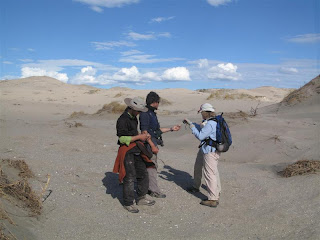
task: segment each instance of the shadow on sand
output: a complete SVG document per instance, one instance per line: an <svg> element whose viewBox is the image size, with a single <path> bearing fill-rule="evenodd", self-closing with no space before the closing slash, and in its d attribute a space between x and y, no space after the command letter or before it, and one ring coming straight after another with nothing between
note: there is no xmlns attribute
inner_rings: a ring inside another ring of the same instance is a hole
<svg viewBox="0 0 320 240"><path fill-rule="evenodd" d="M122 203L123 197L123 190L122 186L119 182L119 179L118 174L111 172L107 172L106 171L105 176L102 180L103 185L106 187L106 194L109 194L113 197L111 198L116 198L118 199L120 203Z"/></svg>
<svg viewBox="0 0 320 240"><path fill-rule="evenodd" d="M164 168L166 170L161 171L159 177L165 180L173 182L184 190L186 191L187 188L191 186L192 186L193 180L192 182L192 177L189 173L179 170L173 168L168 165L165 165ZM189 193L200 199L205 199L206 197L203 193L200 192L196 193ZM206 187L202 185L203 189L204 188Z"/></svg>

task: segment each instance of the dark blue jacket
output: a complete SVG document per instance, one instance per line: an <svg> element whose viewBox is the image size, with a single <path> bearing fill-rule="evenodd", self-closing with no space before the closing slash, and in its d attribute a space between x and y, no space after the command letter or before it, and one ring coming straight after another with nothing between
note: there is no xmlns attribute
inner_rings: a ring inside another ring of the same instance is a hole
<svg viewBox="0 0 320 240"><path fill-rule="evenodd" d="M160 125L158 121L157 116L153 108L149 106L147 106L149 110L146 112L141 112L139 116L140 126L140 128L141 132L147 130L149 134L150 134L152 138L158 138L158 136L156 134L157 131L160 131Z"/></svg>

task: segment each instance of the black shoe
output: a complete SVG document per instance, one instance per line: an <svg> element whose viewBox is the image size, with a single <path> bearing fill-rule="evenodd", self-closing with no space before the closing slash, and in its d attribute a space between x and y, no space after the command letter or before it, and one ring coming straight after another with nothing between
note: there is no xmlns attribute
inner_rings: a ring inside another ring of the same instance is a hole
<svg viewBox="0 0 320 240"><path fill-rule="evenodd" d="M192 186L193 187L188 187L186 190L191 193L195 193L200 192L200 190Z"/></svg>
<svg viewBox="0 0 320 240"><path fill-rule="evenodd" d="M162 193L152 192L153 191L148 191L148 193L151 197L160 198L166 198L166 195Z"/></svg>

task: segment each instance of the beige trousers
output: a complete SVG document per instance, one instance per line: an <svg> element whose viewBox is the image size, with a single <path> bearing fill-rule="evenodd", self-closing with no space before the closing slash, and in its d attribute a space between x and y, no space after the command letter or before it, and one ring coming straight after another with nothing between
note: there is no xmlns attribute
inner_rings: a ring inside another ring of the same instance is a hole
<svg viewBox="0 0 320 240"><path fill-rule="evenodd" d="M221 186L218 168L218 160L220 156L220 153L216 152L211 152L207 154L204 154L200 148L199 150L196 159L194 167L194 183L193 187L200 189L201 184L202 174L203 172L208 193L208 200L219 200L219 196L221 191Z"/></svg>

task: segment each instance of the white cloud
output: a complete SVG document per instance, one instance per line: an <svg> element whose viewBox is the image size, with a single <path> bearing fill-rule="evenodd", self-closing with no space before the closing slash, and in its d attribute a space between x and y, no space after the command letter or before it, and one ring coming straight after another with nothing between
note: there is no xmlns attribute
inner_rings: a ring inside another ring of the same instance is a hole
<svg viewBox="0 0 320 240"><path fill-rule="evenodd" d="M40 60L36 62L22 64L22 67L39 68L44 69L48 71L56 71L58 72L64 69L64 67L76 67L89 66L93 66L98 69L105 70L115 69L115 68L108 65L106 65L99 63L82 60L76 59L58 59L54 60Z"/></svg>
<svg viewBox="0 0 320 240"><path fill-rule="evenodd" d="M142 79L149 80L161 81L161 77L156 73L152 72L148 72L142 75Z"/></svg>
<svg viewBox="0 0 320 240"><path fill-rule="evenodd" d="M139 54L140 54L144 53L138 50L128 50L130 51L121 52L122 57L123 56L127 56Z"/></svg>
<svg viewBox="0 0 320 240"><path fill-rule="evenodd" d="M176 17L172 16L170 17L159 17L151 19L150 23L151 22L155 22L160 23L166 21L171 20L175 18Z"/></svg>
<svg viewBox="0 0 320 240"><path fill-rule="evenodd" d="M8 61L4 61L1 63L9 65L14 63L11 63L13 62Z"/></svg>
<svg viewBox="0 0 320 240"><path fill-rule="evenodd" d="M98 75L96 69L90 66L82 68L80 72L75 75L68 83L76 84L99 85L109 85L114 84L119 86L120 85L128 84L143 85L152 81L166 81L164 82L173 81L190 81L189 71L185 67L181 67L173 68L165 70L162 74L150 71L149 72L141 73L137 67L133 66L129 68L122 68L114 73L108 72Z"/></svg>
<svg viewBox="0 0 320 240"><path fill-rule="evenodd" d="M127 37L135 41L144 40L152 40L156 39L160 37L170 38L171 36L171 34L169 32L159 33L158 34L154 33L142 34L134 32L129 32Z"/></svg>
<svg viewBox="0 0 320 240"><path fill-rule="evenodd" d="M288 67L280 67L279 70L280 73L289 74L294 74L298 73L298 70L296 68Z"/></svg>
<svg viewBox="0 0 320 240"><path fill-rule="evenodd" d="M320 33L315 33L317 34L308 34L298 35L287 39L288 41L298 43L313 43L320 42Z"/></svg>
<svg viewBox="0 0 320 240"><path fill-rule="evenodd" d="M68 77L67 74L63 73L61 73L53 71L48 71L44 69L38 68L23 67L21 70L22 76L20 77L24 78L34 76L48 76L59 80L66 83L68 81Z"/></svg>
<svg viewBox="0 0 320 240"><path fill-rule="evenodd" d="M140 79L140 75L139 71L136 66L132 66L131 68L123 68L118 71L118 72L113 75L113 79L117 81L134 81L132 82L139 81Z"/></svg>
<svg viewBox="0 0 320 240"><path fill-rule="evenodd" d="M224 64L222 63L210 68L208 71L207 77L210 79L227 80L239 80L241 76L241 74L237 73L237 66L230 63Z"/></svg>
<svg viewBox="0 0 320 240"><path fill-rule="evenodd" d="M19 61L24 62L33 62L33 60L31 59L19 59Z"/></svg>
<svg viewBox="0 0 320 240"><path fill-rule="evenodd" d="M131 4L137 3L141 0L72 0L74 1L83 3L89 5L91 9L97 12L102 12L103 10L103 8L109 8L120 7Z"/></svg>
<svg viewBox="0 0 320 240"><path fill-rule="evenodd" d="M99 83L99 81L97 81L95 76L97 71L92 66L89 66L82 68L80 72L76 74L73 78L70 79L69 83L74 84L83 84L94 85Z"/></svg>
<svg viewBox="0 0 320 240"><path fill-rule="evenodd" d="M140 54L142 55L131 55L127 57L120 58L119 61L119 62L136 63L151 63L166 62L170 62L183 60L185 59L179 58L152 58L156 55L151 55L143 54L145 55Z"/></svg>
<svg viewBox="0 0 320 240"><path fill-rule="evenodd" d="M158 36L161 37L171 38L171 33L167 32L163 32L165 33L159 33Z"/></svg>
<svg viewBox="0 0 320 240"><path fill-rule="evenodd" d="M139 40L149 40L154 39L156 38L154 34L155 33L146 34L142 34L134 32L129 32L128 35L129 38L136 41Z"/></svg>
<svg viewBox="0 0 320 240"><path fill-rule="evenodd" d="M198 67L201 68L208 68L209 64L209 63L207 59L199 59L198 62Z"/></svg>
<svg viewBox="0 0 320 240"><path fill-rule="evenodd" d="M207 0L207 2L211 5L215 7L217 7L221 5L225 5L233 1L231 0Z"/></svg>
<svg viewBox="0 0 320 240"><path fill-rule="evenodd" d="M131 42L123 41L111 41L109 42L92 42L96 50L109 50L113 49L117 47L123 47L121 46L129 47L133 47L137 45Z"/></svg>
<svg viewBox="0 0 320 240"><path fill-rule="evenodd" d="M161 78L166 81L190 81L190 74L188 69L184 67L178 67L174 68L171 68L166 70L163 74Z"/></svg>

